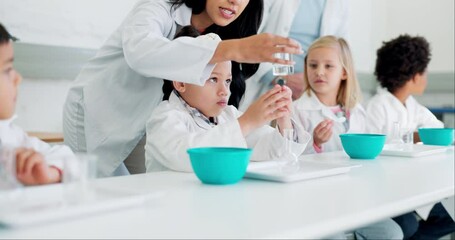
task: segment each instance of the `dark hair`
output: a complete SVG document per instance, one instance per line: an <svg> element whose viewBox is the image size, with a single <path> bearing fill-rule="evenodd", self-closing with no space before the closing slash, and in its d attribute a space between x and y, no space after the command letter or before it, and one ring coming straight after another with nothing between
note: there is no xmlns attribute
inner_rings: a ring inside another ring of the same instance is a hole
<svg viewBox="0 0 455 240"><path fill-rule="evenodd" d="M8 43L10 40L14 41L18 40L17 38L11 35L1 23L0 24L0 44Z"/></svg>
<svg viewBox="0 0 455 240"><path fill-rule="evenodd" d="M221 27L214 24L208 27L202 34L211 33L216 33L222 40L233 39L237 39L251 36L257 34L262 18L263 8L263 0L250 0L246 7L239 17L227 26ZM233 81L230 88L231 92L231 96L228 104L237 107L245 91L245 80L252 76L257 70L260 64L249 64L232 61L232 71ZM192 9L192 14L199 14L205 10L207 0L169 0L175 7L183 4Z"/></svg>
<svg viewBox="0 0 455 240"><path fill-rule="evenodd" d="M412 78L417 74L421 74L424 73L431 59L430 45L425 38L417 36L413 37L406 34L398 36L398 37L387 42L383 42L383 46L377 50L377 56L375 70L374 74L375 74L382 87L386 88L389 92L393 93L398 89L402 87Z"/></svg>
<svg viewBox="0 0 455 240"><path fill-rule="evenodd" d="M194 27L190 26L184 26L180 31L176 33L174 39L180 37L186 36L191 37L196 37L200 36L200 33ZM164 79L164 82L162 88L163 94L163 101L169 99L171 93L174 89L172 81Z"/></svg>

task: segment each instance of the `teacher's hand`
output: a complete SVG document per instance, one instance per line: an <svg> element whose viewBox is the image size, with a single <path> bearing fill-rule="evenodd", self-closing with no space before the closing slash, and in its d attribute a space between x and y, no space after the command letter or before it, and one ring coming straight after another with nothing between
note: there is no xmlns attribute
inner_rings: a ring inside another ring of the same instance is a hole
<svg viewBox="0 0 455 240"><path fill-rule="evenodd" d="M300 44L296 41L292 39L267 33L260 34L240 39L225 40L220 42L210 63L214 63L231 60L243 63L253 63L268 62L289 65L293 65L295 62L276 58L272 55L275 53L280 53L303 54Z"/></svg>

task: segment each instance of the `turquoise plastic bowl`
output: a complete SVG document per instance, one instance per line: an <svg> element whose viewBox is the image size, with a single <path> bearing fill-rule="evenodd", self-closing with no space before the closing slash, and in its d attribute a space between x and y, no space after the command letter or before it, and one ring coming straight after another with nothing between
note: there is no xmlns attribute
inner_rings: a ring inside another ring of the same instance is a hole
<svg viewBox="0 0 455 240"><path fill-rule="evenodd" d="M231 184L236 183L242 179L245 174L252 153L252 149L245 148L223 147L205 147L201 148L192 148L187 150L191 161L192 167L196 175L203 183L210 184Z"/></svg>
<svg viewBox="0 0 455 240"><path fill-rule="evenodd" d="M340 134L341 141L345 152L353 159L375 159L379 155L383 148L386 138L386 136L382 134Z"/></svg>
<svg viewBox="0 0 455 240"><path fill-rule="evenodd" d="M454 129L452 128L419 128L418 130L419 136L422 142L427 145L436 145L447 146L452 144L453 142Z"/></svg>

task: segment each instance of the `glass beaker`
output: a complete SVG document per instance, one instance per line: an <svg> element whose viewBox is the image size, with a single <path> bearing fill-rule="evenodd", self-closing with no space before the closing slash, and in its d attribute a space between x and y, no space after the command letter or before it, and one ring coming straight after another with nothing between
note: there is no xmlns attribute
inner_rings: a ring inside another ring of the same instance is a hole
<svg viewBox="0 0 455 240"><path fill-rule="evenodd" d="M8 208L11 207L13 203L19 199L21 194L23 185L17 180L16 173L16 153L15 148L0 145L0 211L6 210L2 207Z"/></svg>
<svg viewBox="0 0 455 240"><path fill-rule="evenodd" d="M294 130L292 129L285 129L283 130L284 144L285 148L284 149L284 153L281 158L282 160L281 171L285 173L289 173L296 172L300 170L300 164L297 156L293 153L292 148L291 146L293 141L294 135Z"/></svg>
<svg viewBox="0 0 455 240"><path fill-rule="evenodd" d="M401 135L400 130L400 123L398 122L394 122L390 141L388 143L393 149L398 150L403 148L404 146L404 142Z"/></svg>
<svg viewBox="0 0 455 240"><path fill-rule="evenodd" d="M400 132L401 140L402 138L403 146L404 150L412 150L414 142L413 136L414 134L413 129L409 128L401 128Z"/></svg>
<svg viewBox="0 0 455 240"><path fill-rule="evenodd" d="M64 198L67 203L76 203L83 202L90 199L94 193L91 190L90 184L90 180L91 180L96 178L97 164L97 159L96 155L89 154L83 153L77 153L75 156L64 159L63 180L62 180L64 187Z"/></svg>
<svg viewBox="0 0 455 240"><path fill-rule="evenodd" d="M0 190L12 190L14 189L23 186L19 182L16 177L16 152L14 148L6 146L0 146Z"/></svg>
<svg viewBox="0 0 455 240"><path fill-rule="evenodd" d="M290 75L294 73L294 66L292 65L287 65L274 63L273 66L273 75L275 76L279 76ZM288 53L275 53L273 56L276 58L285 60L292 61L292 54Z"/></svg>

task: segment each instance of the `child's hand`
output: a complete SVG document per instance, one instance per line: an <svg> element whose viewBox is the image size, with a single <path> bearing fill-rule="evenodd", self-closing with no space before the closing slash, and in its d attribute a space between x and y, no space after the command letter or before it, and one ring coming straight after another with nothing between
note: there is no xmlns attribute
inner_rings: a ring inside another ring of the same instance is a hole
<svg viewBox="0 0 455 240"><path fill-rule="evenodd" d="M277 123L281 130L286 129L292 128L292 123L291 125L290 117L292 109L292 91L289 87L285 86L281 86L281 92L287 93L286 94L286 96L278 100L278 102L282 102L287 104L285 106L279 109L279 111L286 113L284 116L276 119Z"/></svg>
<svg viewBox="0 0 455 240"><path fill-rule="evenodd" d="M261 96L256 101L252 103L243 115L238 118L239 123L243 134L246 136L253 130L273 120L287 116L290 113L286 110L289 104L288 101L280 101L278 100L289 98L289 91L282 91L282 87L278 85L274 85L276 86Z"/></svg>
<svg viewBox="0 0 455 240"><path fill-rule="evenodd" d="M59 182L61 177L59 172L57 169L49 167L44 160L43 155L31 149L20 148L16 150L16 171L17 179L21 182L26 185L32 185L45 184Z"/></svg>
<svg viewBox="0 0 455 240"><path fill-rule="evenodd" d="M295 100L299 98L303 93L307 86L306 82L304 81L304 77L303 72L301 73L297 73L289 75L284 76L280 76L286 80L286 85L291 89L292 93L292 99Z"/></svg>
<svg viewBox="0 0 455 240"><path fill-rule="evenodd" d="M314 130L313 135L314 143L317 147L321 148L321 145L326 142L331 138L332 134L332 132L333 120L326 119L318 124Z"/></svg>

